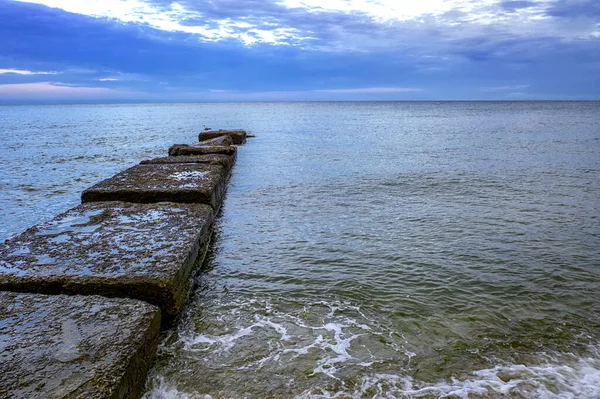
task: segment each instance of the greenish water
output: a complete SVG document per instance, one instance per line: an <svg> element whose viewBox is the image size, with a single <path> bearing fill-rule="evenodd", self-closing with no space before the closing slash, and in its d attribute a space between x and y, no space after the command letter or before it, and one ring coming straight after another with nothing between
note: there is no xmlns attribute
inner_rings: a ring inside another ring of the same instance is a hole
<svg viewBox="0 0 600 399"><path fill-rule="evenodd" d="M36 222L34 213L74 205L76 197L51 191L64 179L67 191L80 191L92 183L144 158L163 154L173 142L191 142L202 125L250 128L257 136L241 148L215 232L213 250L178 327L164 336L144 398L600 398L600 390L600 178L600 103L514 103L298 103L157 105L0 108L5 127L30 120L29 133L3 133L3 204L9 217L0 227L6 236ZM44 130L53 118L75 126ZM36 172L56 167L56 179Z"/></svg>

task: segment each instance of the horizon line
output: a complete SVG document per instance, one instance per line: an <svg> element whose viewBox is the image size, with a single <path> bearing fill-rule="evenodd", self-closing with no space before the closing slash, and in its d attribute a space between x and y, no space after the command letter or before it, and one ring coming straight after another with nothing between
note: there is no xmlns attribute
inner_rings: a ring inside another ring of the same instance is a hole
<svg viewBox="0 0 600 399"><path fill-rule="evenodd" d="M416 103L439 102L486 102L491 103L496 102L500 103L517 102L600 102L600 98L596 99L524 99L504 100L480 99L466 99L440 100L436 99L424 100L230 100L208 101L154 101L150 100L112 101L83 101L71 102L67 101L63 102L26 101L16 102L4 102L0 99L0 106L56 105L124 105L147 104L223 104L246 103L337 103L341 102L352 103Z"/></svg>

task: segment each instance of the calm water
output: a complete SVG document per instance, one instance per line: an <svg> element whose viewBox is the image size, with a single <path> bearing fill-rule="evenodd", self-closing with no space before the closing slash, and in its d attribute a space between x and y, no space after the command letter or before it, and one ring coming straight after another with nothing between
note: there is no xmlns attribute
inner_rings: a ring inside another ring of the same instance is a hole
<svg viewBox="0 0 600 399"><path fill-rule="evenodd" d="M212 253L178 328L165 335L144 398L594 398L600 398L600 103L264 103L230 104L0 107L0 240L77 204L82 189L146 158L163 155L170 144L192 142L202 125L246 128L258 135L241 148L216 231Z"/></svg>

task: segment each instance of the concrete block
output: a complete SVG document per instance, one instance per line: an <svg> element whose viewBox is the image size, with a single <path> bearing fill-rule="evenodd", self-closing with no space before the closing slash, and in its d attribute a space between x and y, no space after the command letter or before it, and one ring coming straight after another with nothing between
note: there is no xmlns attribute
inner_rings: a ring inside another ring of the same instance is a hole
<svg viewBox="0 0 600 399"><path fill-rule="evenodd" d="M215 146L195 144L196 145L179 144L175 144L169 148L168 153L169 156L192 155L220 154L227 155L232 155L236 154L236 146Z"/></svg>
<svg viewBox="0 0 600 399"><path fill-rule="evenodd" d="M39 398L66 399L119 399L123 398L137 399L142 389L158 343L160 326L160 310L154 306L138 300L85 296L46 295L0 292L0 397L19 399Z"/></svg>
<svg viewBox="0 0 600 399"><path fill-rule="evenodd" d="M143 203L163 202L192 203L204 203L212 206L215 211L219 209L226 187L229 171L222 166L196 163L176 164L152 164L138 165L124 171L85 190L82 194L82 202L115 201L121 201Z"/></svg>
<svg viewBox="0 0 600 399"><path fill-rule="evenodd" d="M198 143L198 145L209 146L229 146L234 144L233 140L232 140L231 136L227 135L223 135L223 136L216 137L212 139L205 140Z"/></svg>
<svg viewBox="0 0 600 399"><path fill-rule="evenodd" d="M231 130L227 130L219 129L221 130L209 131L204 131L199 134L199 140L200 142L218 137L225 136L230 136L232 139L234 144L242 144L246 142L247 135L246 131L237 129Z"/></svg>
<svg viewBox="0 0 600 399"><path fill-rule="evenodd" d="M171 324L179 315L188 292L193 271L202 261L210 238L213 218L213 212L210 206L201 204L176 204L172 203L138 204L120 202L84 203L47 222L34 226L19 236L0 244L0 290L7 291L54 294L102 295L109 297L125 297L143 300L161 308L164 326Z"/></svg>
<svg viewBox="0 0 600 399"><path fill-rule="evenodd" d="M216 154L210 154L208 155L186 156L180 156L164 157L147 160L142 161L140 164L165 164L188 163L194 163L214 165L218 165L222 166L227 170L231 170L235 161L235 154L231 156Z"/></svg>

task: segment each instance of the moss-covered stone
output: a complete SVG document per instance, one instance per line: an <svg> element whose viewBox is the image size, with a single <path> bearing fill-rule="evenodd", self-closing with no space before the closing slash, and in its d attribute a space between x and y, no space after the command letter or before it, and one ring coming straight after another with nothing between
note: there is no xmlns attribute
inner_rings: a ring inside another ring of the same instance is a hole
<svg viewBox="0 0 600 399"><path fill-rule="evenodd" d="M199 137L199 141L203 141L212 139L223 136L228 136L232 139L234 144L242 144L246 142L247 135L247 131L237 129L233 130L226 130L220 129L220 130L200 132Z"/></svg>
<svg viewBox="0 0 600 399"><path fill-rule="evenodd" d="M218 210L223 196L225 192L229 171L222 166L196 163L176 164L152 164L138 165L119 173L113 177L103 181L86 190L82 194L82 202L115 201L122 201L144 203L165 202L163 201L182 203L204 203L212 206L214 210Z"/></svg>
<svg viewBox="0 0 600 399"><path fill-rule="evenodd" d="M231 170L235 161L235 154L231 156L219 154L207 154L209 155L185 156L177 156L157 158L149 160L144 160L139 164L164 164L187 163L194 163L214 165L218 165L222 166L228 170Z"/></svg>
<svg viewBox="0 0 600 399"><path fill-rule="evenodd" d="M105 399L138 398L142 389L157 346L160 327L160 310L154 306L138 300L109 298L97 296L81 296L47 295L0 292L0 397L19 399L35 398L70 399Z"/></svg>
<svg viewBox="0 0 600 399"><path fill-rule="evenodd" d="M52 294L66 294L101 295L109 297L125 297L143 300L162 308L164 325L171 325L179 315L189 290L192 273L204 257L206 247L210 240L213 212L210 206L201 204L175 204L171 203L137 204L117 202L83 204L60 215L50 221L33 227L22 234L0 245L0 290Z"/></svg>
<svg viewBox="0 0 600 399"><path fill-rule="evenodd" d="M227 135L221 135L223 136L216 137L212 139L204 140L199 142L198 145L209 146L230 146L234 144L233 140L232 140L231 136Z"/></svg>
<svg viewBox="0 0 600 399"><path fill-rule="evenodd" d="M182 144L175 144L169 148L168 153L169 156L194 155L219 154L228 155L232 155L236 154L236 146L220 146L206 145L196 144L192 145Z"/></svg>

